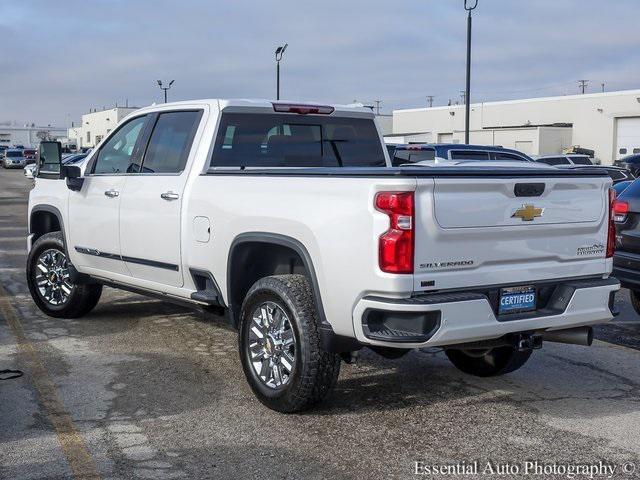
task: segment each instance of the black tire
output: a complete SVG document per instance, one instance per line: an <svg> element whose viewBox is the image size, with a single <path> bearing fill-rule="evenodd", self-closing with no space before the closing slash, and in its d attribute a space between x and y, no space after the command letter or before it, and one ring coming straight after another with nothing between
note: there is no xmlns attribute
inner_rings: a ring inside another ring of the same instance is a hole
<svg viewBox="0 0 640 480"><path fill-rule="evenodd" d="M532 350L519 351L512 347L506 346L491 349L487 351L475 350L445 349L445 352L450 361L460 370L468 374L481 377L497 376L509 373L518 369L524 365L532 354Z"/></svg>
<svg viewBox="0 0 640 480"><path fill-rule="evenodd" d="M39 237L33 245L27 259L26 276L29 290L34 301L40 310L49 316L57 318L78 318L87 314L98 304L102 291L102 284L74 284L68 280L67 284L72 286L71 290L66 299L58 304L53 304L45 298L37 284L37 266L39 258L44 252L51 251L58 252L68 259L63 239L61 232L51 232Z"/></svg>
<svg viewBox="0 0 640 480"><path fill-rule="evenodd" d="M635 311L639 316L640 314L640 290L630 290L630 295L631 303Z"/></svg>
<svg viewBox="0 0 640 480"><path fill-rule="evenodd" d="M324 351L321 345L318 329L318 316L310 285L305 275L292 275L268 276L257 281L248 292L243 303L240 315L239 350L243 369L249 384L257 398L269 408L282 413L290 413L305 410L320 402L329 395L337 383L340 367L340 356ZM259 307L266 304L279 307L286 316L289 333L295 340L295 351L291 354L295 361L285 383L279 386L270 386L261 377L252 363L250 349L250 332L255 324L253 318Z"/></svg>

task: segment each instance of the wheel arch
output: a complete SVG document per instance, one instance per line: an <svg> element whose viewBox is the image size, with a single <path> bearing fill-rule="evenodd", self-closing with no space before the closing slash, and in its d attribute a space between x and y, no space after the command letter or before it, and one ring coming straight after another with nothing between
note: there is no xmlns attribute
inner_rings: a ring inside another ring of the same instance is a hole
<svg viewBox="0 0 640 480"><path fill-rule="evenodd" d="M267 232L251 232L238 235L231 244L227 264L227 304L232 325L237 328L240 309L245 295L249 289L258 279L269 275L291 273L301 273L309 278L321 325L328 325L323 306L321 295L315 270L311 256L305 246L298 240L285 235Z"/></svg>
<svg viewBox="0 0 640 480"><path fill-rule="evenodd" d="M33 235L32 241L36 240L43 235L47 233L58 231L62 233L64 245L66 249L66 238L64 224L62 215L59 209L54 206L45 204L40 204L33 207L30 212L29 221L29 233Z"/></svg>

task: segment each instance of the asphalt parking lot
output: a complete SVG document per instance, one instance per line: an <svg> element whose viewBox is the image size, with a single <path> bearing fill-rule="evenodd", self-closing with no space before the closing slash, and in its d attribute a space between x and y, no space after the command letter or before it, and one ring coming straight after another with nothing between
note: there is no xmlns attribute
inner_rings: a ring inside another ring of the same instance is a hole
<svg viewBox="0 0 640 480"><path fill-rule="evenodd" d="M304 414L285 416L266 409L254 398L243 376L237 353L235 334L218 321L166 303L106 288L99 306L88 317L77 320L55 320L40 313L30 299L24 277L27 198L30 183L20 171L0 170L0 369L21 369L23 377L0 381L0 479L71 478L266 478L342 478L414 478L416 460L432 466L470 462L523 465L525 461L564 465L608 463L616 468L611 478L638 478L640 474L640 318L631 309L626 290L617 295L621 313L612 325L597 329L598 340L591 348L546 343L521 370L501 378L479 379L459 373L440 352L416 351L398 360L387 360L364 350L357 365L343 365L336 392L322 407ZM550 473L537 478L563 478L567 475ZM513 472L503 478L521 477Z"/></svg>

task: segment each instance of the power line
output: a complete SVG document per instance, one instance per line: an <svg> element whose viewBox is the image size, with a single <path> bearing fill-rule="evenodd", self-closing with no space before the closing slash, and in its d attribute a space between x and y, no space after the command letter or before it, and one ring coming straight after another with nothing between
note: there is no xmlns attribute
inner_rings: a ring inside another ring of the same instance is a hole
<svg viewBox="0 0 640 480"><path fill-rule="evenodd" d="M581 88L581 93L584 94L585 92L585 90L588 84L588 80L578 80L579 84L579 88Z"/></svg>

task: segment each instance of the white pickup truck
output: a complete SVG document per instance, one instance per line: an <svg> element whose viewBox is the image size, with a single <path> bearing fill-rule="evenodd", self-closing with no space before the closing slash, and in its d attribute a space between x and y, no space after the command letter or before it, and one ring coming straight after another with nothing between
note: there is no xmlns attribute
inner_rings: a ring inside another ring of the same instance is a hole
<svg viewBox="0 0 640 480"><path fill-rule="evenodd" d="M33 299L42 311L53 317L70 318L85 315L98 303L103 284L226 314L239 333L239 353L246 377L257 397L268 407L283 412L299 411L321 401L336 385L341 359L351 360L363 345L391 359L419 347L442 347L456 368L481 377L506 373L521 367L543 340L590 345L593 325L611 320L613 297L620 284L611 276L613 241L610 178L598 171L575 171L534 164L494 164L392 168L371 111L362 108L247 100L203 100L150 106L132 113L93 150L84 165L60 165L59 143L42 142L35 186L30 195L27 278Z"/></svg>

